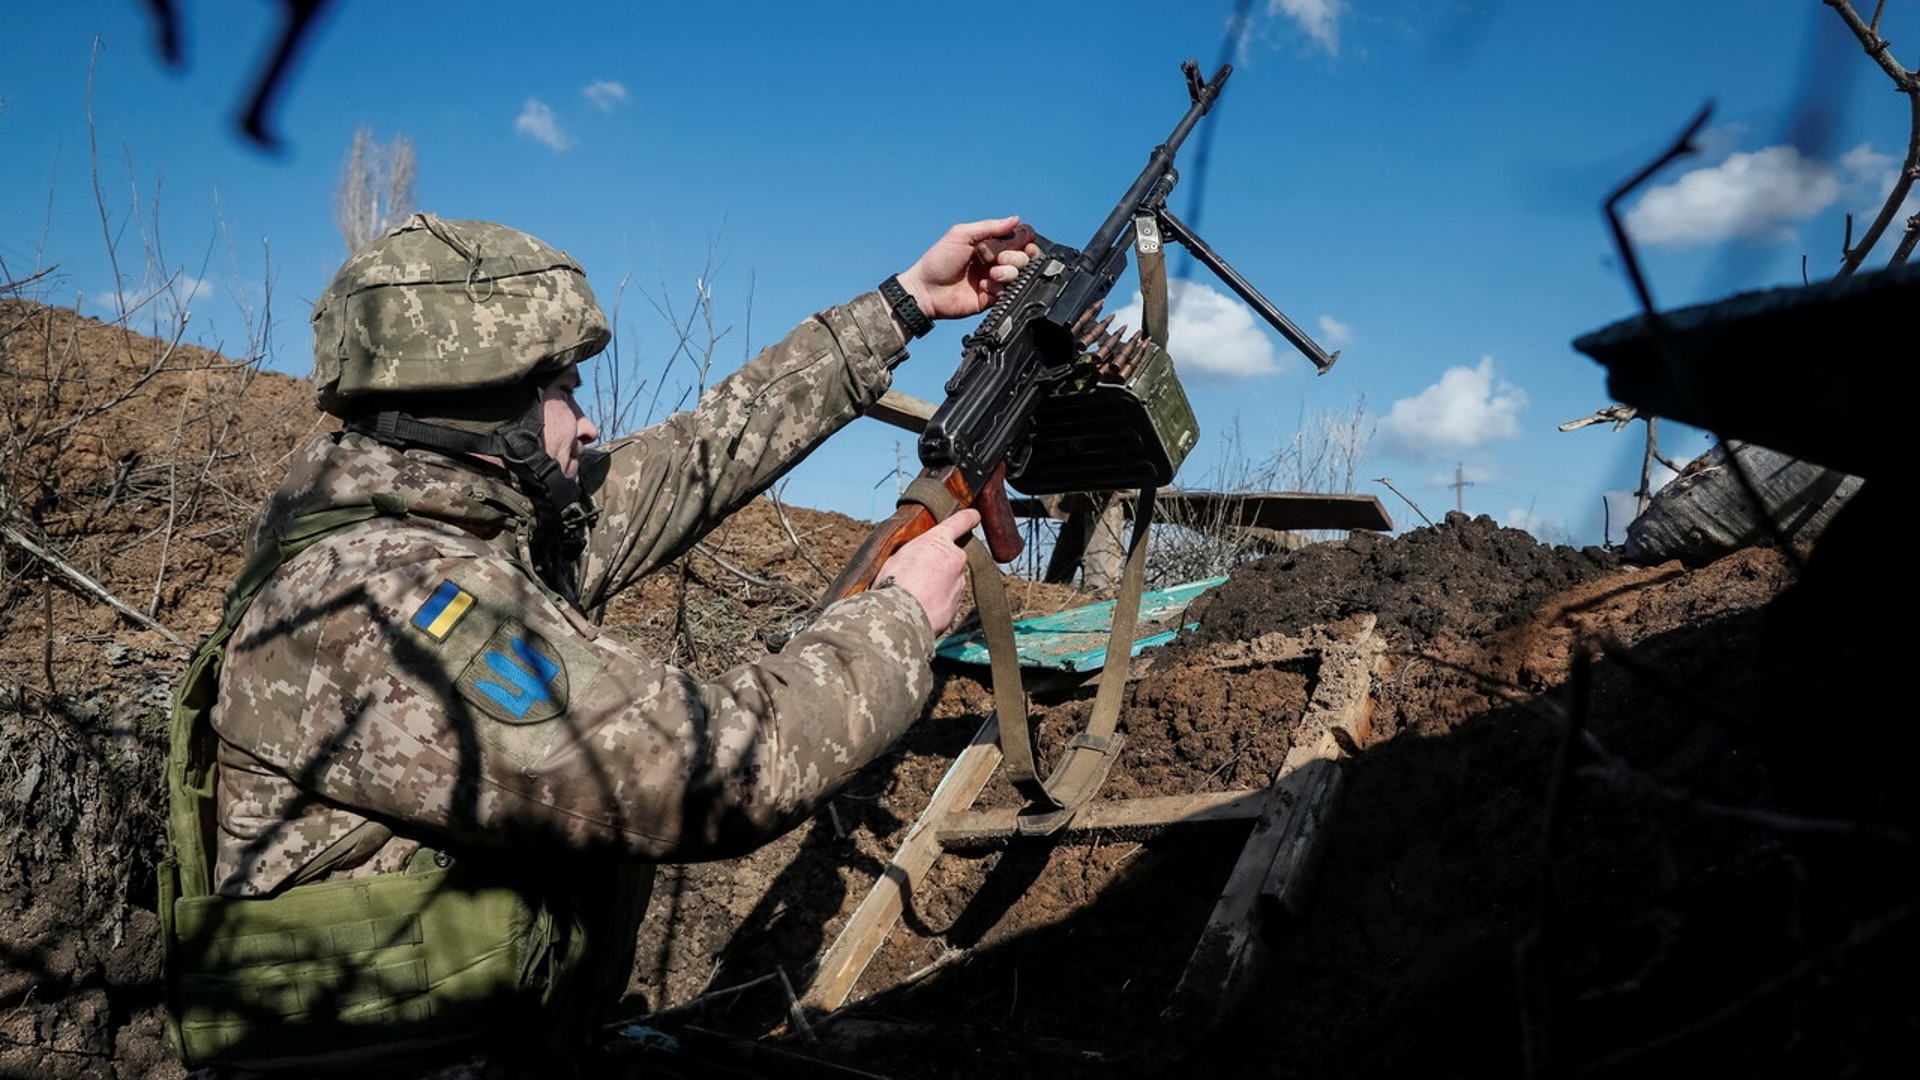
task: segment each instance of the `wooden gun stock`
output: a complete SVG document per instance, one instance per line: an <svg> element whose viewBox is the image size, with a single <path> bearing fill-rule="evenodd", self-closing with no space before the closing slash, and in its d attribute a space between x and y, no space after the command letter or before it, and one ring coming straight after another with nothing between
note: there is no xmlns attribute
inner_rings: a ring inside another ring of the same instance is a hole
<svg viewBox="0 0 1920 1080"><path fill-rule="evenodd" d="M937 522L932 512L917 502L903 502L891 517L877 525L825 593L821 606L864 591L872 586L886 560L911 540L930 530ZM972 507L980 512L988 549L996 562L1012 562L1024 548L1010 505L1005 482L1004 463L991 473L977 491L971 490L958 468L951 466L924 470L917 483L936 482L952 496L959 508Z"/></svg>

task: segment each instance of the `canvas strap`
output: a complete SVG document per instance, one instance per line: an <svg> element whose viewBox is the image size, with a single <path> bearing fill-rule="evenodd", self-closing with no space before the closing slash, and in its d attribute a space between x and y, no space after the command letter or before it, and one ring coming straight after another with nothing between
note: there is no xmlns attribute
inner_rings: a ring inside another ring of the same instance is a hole
<svg viewBox="0 0 1920 1080"><path fill-rule="evenodd" d="M1145 556L1155 494L1152 488L1142 490L1137 503L1124 573L1117 594L1102 678L1087 725L1071 741L1051 772L1042 780L1004 581L984 544L971 535L964 542L977 612L988 649L1003 768L1011 784L1029 802L1019 821L1022 834L1048 835L1063 828L1074 812L1098 791L1118 756L1123 737L1117 730L1145 578ZM900 500L922 505L941 521L959 509L957 499L938 482L915 480Z"/></svg>

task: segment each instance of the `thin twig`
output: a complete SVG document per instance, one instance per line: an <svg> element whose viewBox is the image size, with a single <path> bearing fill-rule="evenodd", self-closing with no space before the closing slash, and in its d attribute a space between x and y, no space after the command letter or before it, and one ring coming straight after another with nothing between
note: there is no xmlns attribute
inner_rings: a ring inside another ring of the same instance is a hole
<svg viewBox="0 0 1920 1080"><path fill-rule="evenodd" d="M633 1019L620 1021L612 1026L621 1027L631 1024L657 1026L658 1022L701 1011L714 1004L738 996L747 991L774 981L776 977L772 972L732 986L704 993L679 1005L655 1011Z"/></svg>
<svg viewBox="0 0 1920 1080"><path fill-rule="evenodd" d="M4 294L19 291L33 282L54 272L61 265L57 263L22 278L0 282L0 294Z"/></svg>
<svg viewBox="0 0 1920 1080"><path fill-rule="evenodd" d="M813 602L813 596L790 583L757 575L726 560L702 542L694 545L693 550L706 557L724 570L748 584L782 593L808 604Z"/></svg>
<svg viewBox="0 0 1920 1080"><path fill-rule="evenodd" d="M1584 647L1575 651L1569 675L1569 704L1564 715L1564 728L1556 753L1543 825L1543 840L1538 865L1536 906L1533 925L1515 950L1521 988L1520 1017L1525 1065L1529 1077L1552 1073L1556 1006L1553 964L1557 940L1558 882L1556 869L1568 816L1568 804L1573 796L1573 766L1581 740L1587 735L1586 716L1591 696L1591 655Z"/></svg>
<svg viewBox="0 0 1920 1080"><path fill-rule="evenodd" d="M780 523L793 545L795 550L819 576L823 585L831 584L833 578L824 569L815 557L809 547L805 545L788 519L779 489L769 489L767 494Z"/></svg>
<svg viewBox="0 0 1920 1080"><path fill-rule="evenodd" d="M1909 141L1905 160L1885 201L1858 243L1846 249L1838 276L1845 277L1855 272L1878 242L1905 201L1916 179L1920 177L1920 75L1902 66L1892 57L1888 41L1877 32L1881 11L1877 6L1871 25L1863 21L1849 0L1823 0L1834 9L1860 42L1867 53L1891 78L1897 91L1908 98L1910 121ZM1913 245L1904 241L1895 262L1902 262Z"/></svg>
<svg viewBox="0 0 1920 1080"><path fill-rule="evenodd" d="M1431 526L1435 523L1426 515L1416 503L1392 484L1388 478L1383 476L1374 480L1385 486L1408 505L1426 525Z"/></svg>
<svg viewBox="0 0 1920 1080"><path fill-rule="evenodd" d="M1846 938L1795 964L1780 974L1761 983L1750 991L1697 1019L1648 1040L1587 1064L1582 1071L1588 1073L1604 1073L1614 1066L1712 1028L1851 953L1870 944L1877 938L1908 920L1916 909L1910 904L1890 911L1871 921L1855 925Z"/></svg>
<svg viewBox="0 0 1920 1080"><path fill-rule="evenodd" d="M809 1045L819 1045L819 1040L812 1027L807 1019L792 985L783 967L776 967L775 971L789 1001L788 1014L795 1027Z"/></svg>
<svg viewBox="0 0 1920 1080"><path fill-rule="evenodd" d="M1710 101L1693 117L1666 151L1610 193L1603 204L1605 215L1633 290L1647 316L1658 323L1660 318L1648 284L1640 266L1635 249L1618 212L1620 202L1675 159L1697 153L1694 138L1712 115L1713 106Z"/></svg>
<svg viewBox="0 0 1920 1080"><path fill-rule="evenodd" d="M1875 822L1817 817L1757 807L1721 803L1660 782L1633 767L1589 729L1581 733L1580 744L1594 763L1579 767L1579 775L1664 801L1704 816L1736 821L1785 835L1842 839L1872 839L1895 844L1920 844L1920 837L1907 830ZM1652 683L1659 692L1683 703L1715 723L1730 726L1736 719L1615 640L1601 637L1594 642L1610 661L1618 662L1627 671ZM1432 653L1410 649L1406 656L1473 679L1499 698L1555 725L1567 723L1567 710L1544 696Z"/></svg>
<svg viewBox="0 0 1920 1080"><path fill-rule="evenodd" d="M43 672L49 700L57 698L58 690L53 663L54 626L53 597L53 585L51 573L43 569L42 578L43 600L43 625L42 658Z"/></svg>

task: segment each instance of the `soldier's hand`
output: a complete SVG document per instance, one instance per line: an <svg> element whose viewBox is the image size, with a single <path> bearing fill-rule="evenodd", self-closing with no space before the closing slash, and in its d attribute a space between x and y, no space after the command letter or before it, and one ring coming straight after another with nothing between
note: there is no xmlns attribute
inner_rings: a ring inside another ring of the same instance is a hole
<svg viewBox="0 0 1920 1080"><path fill-rule="evenodd" d="M969 508L959 511L901 547L881 565L879 575L880 580L890 578L919 602L936 634L943 631L954 621L962 595L966 556L959 544L980 521L979 511Z"/></svg>
<svg viewBox="0 0 1920 1080"><path fill-rule="evenodd" d="M983 312L1039 251L1037 245L1003 251L991 259L984 258L976 246L986 241L1010 233L1019 222L1018 216L955 224L907 270L897 275L901 284L931 319L968 317Z"/></svg>

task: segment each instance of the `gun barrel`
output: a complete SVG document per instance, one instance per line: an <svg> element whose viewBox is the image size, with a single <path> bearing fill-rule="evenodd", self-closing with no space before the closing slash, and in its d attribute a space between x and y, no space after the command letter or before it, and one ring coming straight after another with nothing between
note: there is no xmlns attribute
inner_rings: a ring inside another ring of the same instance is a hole
<svg viewBox="0 0 1920 1080"><path fill-rule="evenodd" d="M1135 216L1169 174L1177 151L1193 128L1217 99L1232 70L1231 65L1222 65L1211 81L1201 85L1192 76L1192 103L1169 137L1150 152L1149 162L1083 250L1085 265L1092 267L1102 263ZM1197 69L1191 59L1182 68L1189 73Z"/></svg>

